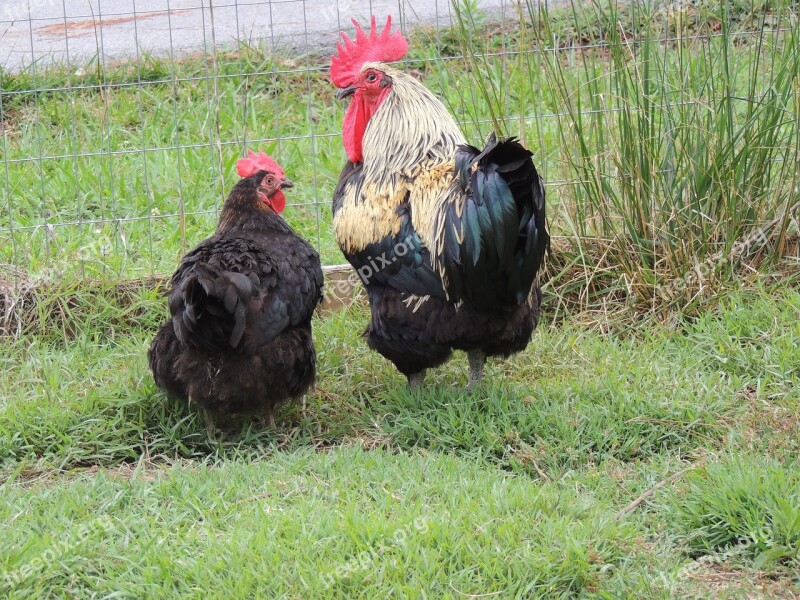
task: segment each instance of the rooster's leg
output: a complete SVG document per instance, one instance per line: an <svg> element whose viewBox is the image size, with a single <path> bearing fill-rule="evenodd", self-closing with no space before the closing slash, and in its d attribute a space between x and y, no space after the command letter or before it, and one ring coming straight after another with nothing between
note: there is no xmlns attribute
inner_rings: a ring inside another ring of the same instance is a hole
<svg viewBox="0 0 800 600"><path fill-rule="evenodd" d="M419 389L424 381L426 375L426 371L427 370L423 369L419 371L411 374L407 376L408 380L408 387L411 389Z"/></svg>
<svg viewBox="0 0 800 600"><path fill-rule="evenodd" d="M473 350L468 353L469 367L470 371L469 378L469 382L466 389L470 391L476 387L482 381L485 362L486 362L486 354L480 350Z"/></svg>

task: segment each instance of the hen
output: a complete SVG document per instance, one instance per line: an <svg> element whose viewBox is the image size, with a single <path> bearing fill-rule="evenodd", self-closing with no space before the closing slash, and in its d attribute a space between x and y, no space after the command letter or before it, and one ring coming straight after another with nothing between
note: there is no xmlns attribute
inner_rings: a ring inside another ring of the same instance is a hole
<svg viewBox="0 0 800 600"><path fill-rule="evenodd" d="M251 153L236 163L241 179L234 187L223 206L215 233L185 256L171 279L171 289L168 293L171 319L160 328L149 349L148 358L157 385L171 395L199 405L203 410L210 433L213 429L212 414L261 412L270 424L274 425L273 409L278 403L303 396L315 380L315 350L312 339L312 315L321 297L323 278L319 256L312 246L296 234L280 215L287 201L282 190L293 186L278 164L264 153Z"/></svg>
<svg viewBox="0 0 800 600"><path fill-rule="evenodd" d="M506 356L525 349L539 320L541 297L537 276L550 242L546 228L544 188L531 159L531 153L513 138L497 140L493 135L482 150L468 145L457 124L442 103L416 79L385 63L403 58L409 47L401 32L391 32L391 17L379 34L373 16L369 35L356 23L355 41L343 34L329 70L339 98L352 97L343 122L343 141L348 158L333 196L334 228L339 246L366 286L371 310L367 342L406 375L412 387L422 383L426 370L447 361L454 349L467 351L470 365L470 388L481 379L486 356Z"/></svg>

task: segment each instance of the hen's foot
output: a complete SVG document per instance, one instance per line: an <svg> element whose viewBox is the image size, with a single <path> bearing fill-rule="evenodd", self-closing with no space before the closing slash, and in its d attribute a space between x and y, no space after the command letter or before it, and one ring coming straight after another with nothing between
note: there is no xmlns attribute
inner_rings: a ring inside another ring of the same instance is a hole
<svg viewBox="0 0 800 600"><path fill-rule="evenodd" d="M225 436L224 431L216 427L212 413L203 407L202 412L207 433L210 440L218 443L222 441Z"/></svg>

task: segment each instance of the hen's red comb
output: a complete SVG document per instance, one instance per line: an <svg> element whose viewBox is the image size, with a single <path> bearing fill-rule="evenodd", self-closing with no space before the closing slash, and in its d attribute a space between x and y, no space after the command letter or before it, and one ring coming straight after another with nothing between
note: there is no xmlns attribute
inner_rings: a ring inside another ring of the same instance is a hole
<svg viewBox="0 0 800 600"><path fill-rule="evenodd" d="M377 33L375 16L372 16L369 37L356 20L352 19L356 29L356 37L354 42L343 32L341 33L342 41L337 43L337 55L332 56L330 71L332 81L338 88L344 88L352 84L357 78L365 62L388 62L398 60L404 57L408 51L408 44L401 31L391 32L391 16L387 17L386 24L380 34Z"/></svg>
<svg viewBox="0 0 800 600"><path fill-rule="evenodd" d="M263 170L271 173L281 178L286 177L283 169L269 156L260 150L257 154L248 149L248 157L239 159L236 164L238 175L243 178L249 177L258 172Z"/></svg>

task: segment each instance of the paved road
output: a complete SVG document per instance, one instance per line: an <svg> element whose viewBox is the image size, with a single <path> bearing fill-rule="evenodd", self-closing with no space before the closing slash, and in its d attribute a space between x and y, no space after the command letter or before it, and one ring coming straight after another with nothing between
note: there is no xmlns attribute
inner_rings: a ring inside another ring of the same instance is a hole
<svg viewBox="0 0 800 600"><path fill-rule="evenodd" d="M349 25L350 16L365 19L372 13L379 17L388 14L399 16L409 25L420 22L446 24L450 18L449 0L235 0L0 0L0 63L6 70L17 70L35 60L39 65L54 61L78 64L98 54L106 61L136 57L137 49L153 53L178 55L218 46L235 45L237 39L266 43L273 47L333 47L340 25ZM512 11L510 0L479 0L480 7L489 12Z"/></svg>

